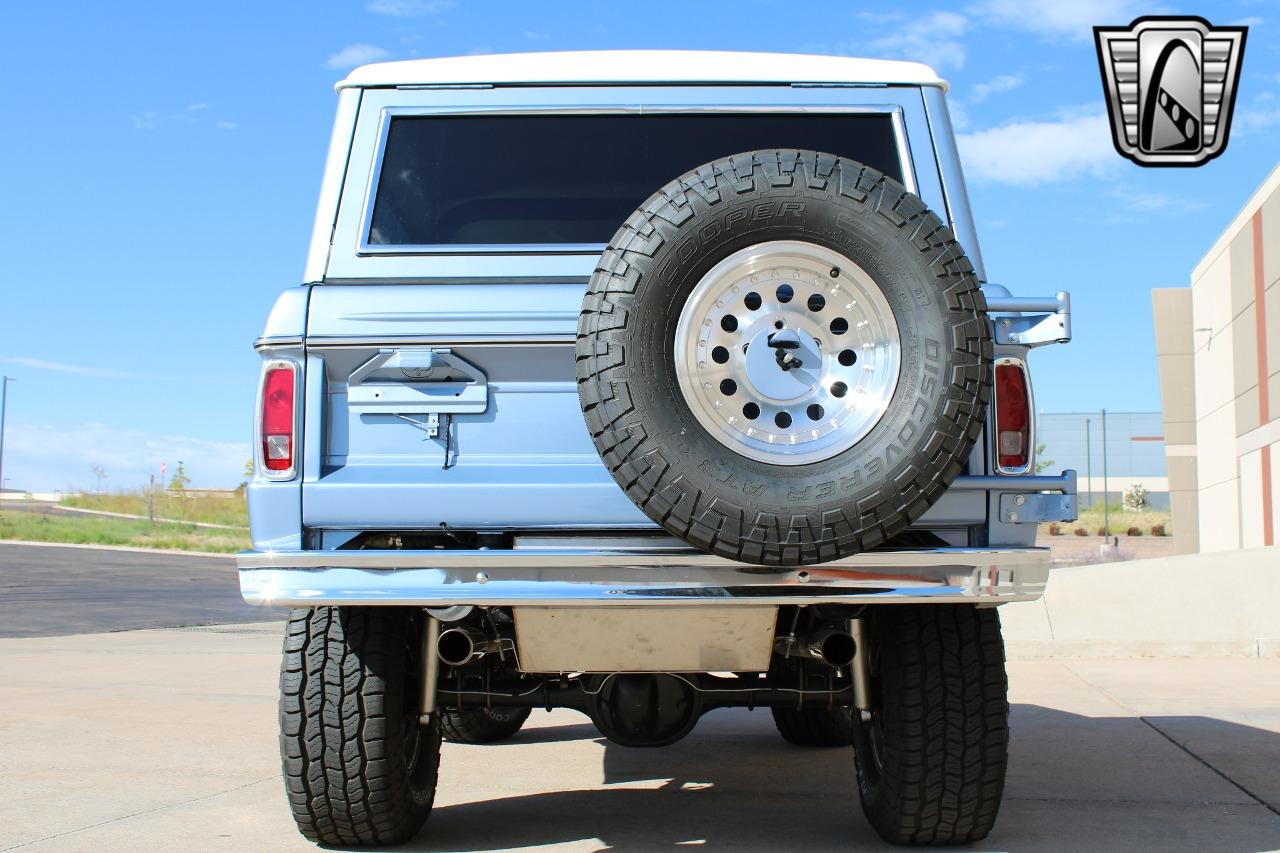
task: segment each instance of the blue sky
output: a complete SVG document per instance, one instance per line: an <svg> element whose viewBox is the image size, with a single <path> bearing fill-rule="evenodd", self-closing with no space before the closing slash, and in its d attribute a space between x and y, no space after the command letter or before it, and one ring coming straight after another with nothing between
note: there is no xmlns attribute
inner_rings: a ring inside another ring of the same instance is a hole
<svg viewBox="0 0 1280 853"><path fill-rule="evenodd" d="M1121 0L980 0L959 4L792 2L496 3L442 0L364 0L350 3L13 4L3 14L7 118L0 140L0 247L0 371L20 380L11 385L4 473L7 486L41 490L93 484L92 465L106 467L108 488L141 486L150 468L182 459L197 486L230 486L239 481L248 446L257 361L249 347L279 289L299 282L335 100L331 84L359 62L488 52L625 48L779 50L917 59L935 65L948 80L988 275L1021 295L1074 292L1076 342L1037 352L1033 366L1041 411L1158 409L1149 296L1151 287L1186 285L1189 271L1277 161L1280 150L1280 4L1256 1L1191 5ZM1201 14L1216 24L1244 22L1251 26L1230 145L1225 155L1200 169L1142 169L1118 157L1109 140L1090 28L1156 12Z"/></svg>

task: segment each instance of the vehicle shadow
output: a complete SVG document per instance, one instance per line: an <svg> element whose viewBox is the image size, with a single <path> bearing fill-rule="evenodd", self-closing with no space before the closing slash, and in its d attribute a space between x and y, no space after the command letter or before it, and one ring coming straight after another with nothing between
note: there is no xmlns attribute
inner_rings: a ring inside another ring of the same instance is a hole
<svg viewBox="0 0 1280 853"><path fill-rule="evenodd" d="M688 738L672 747L651 750L619 747L603 740L589 723L528 729L507 744L471 749L514 750L525 744L580 742L575 758L556 753L554 762L530 765L512 755L509 772L548 778L547 787L592 776L606 786L507 796L438 806L417 839L398 849L484 851L555 845L576 849L649 850L683 845L740 850L886 850L858 807L852 749L802 749L784 743L775 731L768 711L733 709L710 712ZM1255 850L1280 847L1280 734L1207 717L1087 717L1033 705L1013 706L1010 769L1001 816L992 835L973 849L1046 850L1078 849ZM602 779L591 770L595 754L602 754Z"/></svg>

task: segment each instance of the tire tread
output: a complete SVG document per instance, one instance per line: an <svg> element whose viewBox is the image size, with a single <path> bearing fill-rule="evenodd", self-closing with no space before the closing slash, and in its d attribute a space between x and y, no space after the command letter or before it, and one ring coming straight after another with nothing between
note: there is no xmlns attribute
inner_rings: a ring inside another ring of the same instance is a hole
<svg viewBox="0 0 1280 853"><path fill-rule="evenodd" d="M852 722L847 710L822 708L793 708L774 706L771 709L776 728L785 740L793 745L805 747L846 747L852 744Z"/></svg>
<svg viewBox="0 0 1280 853"><path fill-rule="evenodd" d="M327 844L362 845L399 843L415 835L431 810L438 770L439 726L432 725L424 734L423 757L429 763L419 791L407 771L399 746L401 720L393 719L401 707L407 618L394 608L320 608L292 610L286 629L280 679L280 744L284 779L290 807L300 832L311 841Z"/></svg>
<svg viewBox="0 0 1280 853"><path fill-rule="evenodd" d="M509 739L519 731L531 713L530 708L500 708L495 710L503 716L496 716L486 708L471 708L459 710L442 710L440 718L442 733L445 740L456 743L480 744L497 742Z"/></svg>
<svg viewBox="0 0 1280 853"><path fill-rule="evenodd" d="M878 784L870 784L864 763L868 756L856 755L863 810L881 837L893 843L939 845L972 843L986 837L994 825L1002 798L1007 765L1008 735L1008 706L1003 644L996 610L962 605L891 605L878 609L876 631L883 685L884 753Z"/></svg>

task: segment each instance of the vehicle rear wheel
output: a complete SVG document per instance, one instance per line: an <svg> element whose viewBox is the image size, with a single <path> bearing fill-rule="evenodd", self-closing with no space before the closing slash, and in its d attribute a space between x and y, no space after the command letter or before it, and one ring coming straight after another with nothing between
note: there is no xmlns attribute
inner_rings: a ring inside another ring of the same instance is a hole
<svg viewBox="0 0 1280 853"><path fill-rule="evenodd" d="M849 707L823 708L787 708L775 706L771 710L776 727L784 739L794 745L805 747L846 747L853 743L854 711Z"/></svg>
<svg viewBox="0 0 1280 853"><path fill-rule="evenodd" d="M450 742L474 744L491 743L507 740L518 732L531 714L531 708L498 707L446 710L441 711L441 726L444 739Z"/></svg>
<svg viewBox="0 0 1280 853"><path fill-rule="evenodd" d="M862 808L880 837L896 844L966 844L985 838L994 825L1002 797L1007 763L1008 727L1007 684L999 620L995 610L963 605L925 605L886 605L869 609L871 719L854 727L855 761Z"/></svg>
<svg viewBox="0 0 1280 853"><path fill-rule="evenodd" d="M293 610L287 628L280 682L280 742L285 783L291 809L300 832L311 841L334 845L380 845L402 843L415 835L431 812L437 780L441 737L438 719L428 726L419 724L419 664L422 647L422 617L420 611L383 607L321 607Z"/></svg>
<svg viewBox="0 0 1280 853"><path fill-rule="evenodd" d="M579 397L595 446L615 480L649 517L693 546L732 559L765 565L815 564L867 550L903 531L943 494L959 473L983 427L992 379L992 338L979 283L951 230L903 185L859 163L814 151L770 150L736 155L698 168L661 189L623 223L599 261L582 305L576 342Z"/></svg>

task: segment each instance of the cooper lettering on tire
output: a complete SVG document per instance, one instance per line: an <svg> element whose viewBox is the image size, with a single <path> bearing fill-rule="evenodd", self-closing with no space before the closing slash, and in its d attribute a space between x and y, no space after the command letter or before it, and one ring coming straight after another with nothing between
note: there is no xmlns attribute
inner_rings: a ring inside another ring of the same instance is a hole
<svg viewBox="0 0 1280 853"><path fill-rule="evenodd" d="M962 469L984 422L992 382L992 342L985 304L968 260L952 234L920 199L896 182L862 164L823 153L775 149L737 155L700 167L662 188L623 224L602 256L583 303L576 342L579 397L593 440L611 474L643 511L673 534L706 551L762 566L820 563L872 548L902 531L938 499Z"/></svg>

